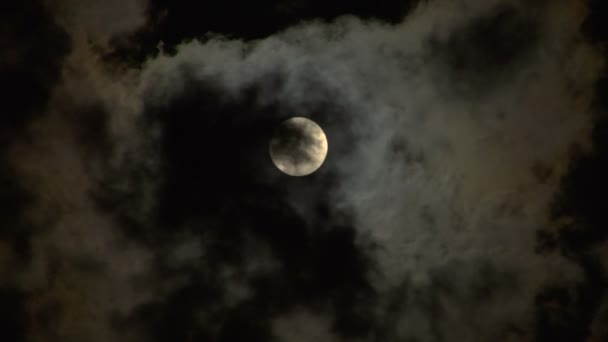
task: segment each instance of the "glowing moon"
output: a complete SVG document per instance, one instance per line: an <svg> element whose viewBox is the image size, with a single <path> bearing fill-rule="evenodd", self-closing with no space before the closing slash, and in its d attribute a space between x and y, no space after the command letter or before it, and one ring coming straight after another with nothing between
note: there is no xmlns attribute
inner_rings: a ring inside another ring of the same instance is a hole
<svg viewBox="0 0 608 342"><path fill-rule="evenodd" d="M328 150L328 144L326 136L321 127L314 122L306 118L300 117L293 117L281 123L275 131L270 143L270 155L272 160L278 169L287 174L293 176L306 176L316 171L323 163L326 157Z"/></svg>

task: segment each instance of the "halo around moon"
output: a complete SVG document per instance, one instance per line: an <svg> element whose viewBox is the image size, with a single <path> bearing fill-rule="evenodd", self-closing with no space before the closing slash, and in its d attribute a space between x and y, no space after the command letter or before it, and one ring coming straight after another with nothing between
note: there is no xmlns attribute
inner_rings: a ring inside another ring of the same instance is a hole
<svg viewBox="0 0 608 342"><path fill-rule="evenodd" d="M284 121L277 127L271 140L269 148L272 161L279 170L291 176L306 176L316 171L324 163L328 150L328 144L326 136L321 127L311 120L303 117L294 117Z"/></svg>

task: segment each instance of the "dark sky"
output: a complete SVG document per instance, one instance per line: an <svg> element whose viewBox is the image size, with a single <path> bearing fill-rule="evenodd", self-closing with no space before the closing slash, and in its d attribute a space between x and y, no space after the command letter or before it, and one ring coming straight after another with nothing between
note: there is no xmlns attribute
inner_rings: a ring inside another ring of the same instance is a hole
<svg viewBox="0 0 608 342"><path fill-rule="evenodd" d="M323 1L9 0L0 5L0 200L0 340L14 342L203 341L324 342L529 341L608 342L608 121L607 80L605 75L608 5L602 0ZM310 117L325 130L330 151L322 168L307 177L289 177L272 165L267 143L280 121L296 116Z"/></svg>

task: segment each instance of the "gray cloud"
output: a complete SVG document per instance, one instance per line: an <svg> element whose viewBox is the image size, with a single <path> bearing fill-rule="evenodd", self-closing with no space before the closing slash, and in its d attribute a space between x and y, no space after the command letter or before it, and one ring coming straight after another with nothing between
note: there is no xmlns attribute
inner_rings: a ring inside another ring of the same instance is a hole
<svg viewBox="0 0 608 342"><path fill-rule="evenodd" d="M101 1L97 0L84 2L73 0L50 0L47 5L52 8L58 22L73 36L84 36L92 42L96 44L96 47L108 48L111 39L127 35L142 27L146 22L147 18L145 13L148 0L129 0L125 1L121 0Z"/></svg>
<svg viewBox="0 0 608 342"><path fill-rule="evenodd" d="M49 228L33 239L32 267L18 274L20 287L37 294L27 306L33 316L49 309L56 302L64 303L66 313L52 321L32 325L40 334L31 340L47 340L53 333L58 340L111 340L125 337L100 316L127 315L142 303L166 300L173 290L190 281L175 273L161 279L153 259L160 253L147 244L129 241L113 213L100 211L91 195L113 190L137 198L125 205L128 218L150 225L162 172L157 121L145 127L146 107L163 108L185 91L191 80L213 83L229 101L241 99L251 86L261 88L256 106L277 105L289 115L318 115L331 145L326 166L318 172L338 179L331 191L331 211L352 213L360 249L371 256L376 268L366 275L378 297L370 318L375 328L361 340L534 341L534 300L543 287L558 282L568 287L578 284L583 276L579 265L557 253L536 253L536 231L551 225L549 209L567 165L571 146L586 146L592 123L591 105L595 82L603 66L600 55L578 32L586 15L583 1L536 1L533 5L513 0L451 2L438 0L421 5L399 24L392 25L345 16L331 23L306 22L259 41L246 42L218 37L182 43L174 56L162 53L148 60L139 71L100 60L87 38L105 47L112 37L133 31L145 23L144 3L137 1L77 4L73 1L55 1L58 19L72 34L74 49L65 62L63 83L56 90L47 116L29 127L36 140L14 146L13 163L23 177L25 186L38 196L29 216L35 223ZM201 263L217 238L183 234L166 243L165 267L171 270L190 269L210 277L215 274L226 289L219 306L197 314L201 325L215 325L228 308L250 300L254 279L280 270L281 260L258 241L248 237L242 244L250 258L240 270ZM341 340L335 330L339 314L324 306L298 309L269 323L278 341ZM101 135L111 147L109 155L90 153L80 144L69 123L90 120L101 114ZM291 193L293 207L309 211L310 196ZM89 276L77 261L99 263L104 271ZM317 103L333 102L338 109L329 113L310 113ZM143 170L144 177L118 177L105 184L111 173L130 174ZM0 266L12 258L0 245ZM134 279L153 281L143 291ZM279 86L269 83L269 75L279 75ZM145 339L145 333L131 332L133 340ZM92 106L100 108L102 114L83 109ZM533 170L549 170L540 179Z"/></svg>
<svg viewBox="0 0 608 342"><path fill-rule="evenodd" d="M591 103L596 76L602 66L601 58L578 32L585 14L583 5L560 1L529 7L514 1L466 2L460 6L438 1L418 8L402 25L388 26L345 17L330 25L309 23L255 43L246 54L246 44L218 39L205 43L193 42L182 45L175 57L162 57L151 61L144 76L144 85L162 92L174 91L178 67L189 65L195 78L218 78L227 89L237 91L257 77L278 69L287 79L285 86L267 100L289 103L295 111L306 111L306 103L329 93L345 107L350 127L359 138L346 156L333 155L339 180L336 202L354 211L360 233L380 245L377 258L381 275L373 280L381 293L405 282L411 285L410 301L404 307L396 338L414 337L426 340L435 334L460 340L477 338L494 340L533 339L533 300L543 286L558 281L573 284L582 279L577 265L558 255L539 255L535 253L536 231L548 224L548 210L573 144L585 145L591 124ZM494 274L498 295L475 303L471 287L485 278L482 266ZM537 180L531 170L539 164L553 170L550 180ZM439 310L433 314L415 302L431 295ZM444 294L428 293L439 281L452 287ZM330 142L342 140L340 128L330 129ZM502 277L508 277L513 284L501 291ZM322 89L305 86L310 78L322 85ZM472 312L463 315L462 308L469 307ZM468 322L474 316L478 323Z"/></svg>

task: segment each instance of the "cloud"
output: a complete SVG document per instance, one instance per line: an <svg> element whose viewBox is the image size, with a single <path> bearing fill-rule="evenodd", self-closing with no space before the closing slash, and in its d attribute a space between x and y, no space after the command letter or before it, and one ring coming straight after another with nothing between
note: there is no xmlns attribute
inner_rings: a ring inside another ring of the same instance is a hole
<svg viewBox="0 0 608 342"><path fill-rule="evenodd" d="M55 88L45 116L28 125L33 141L22 141L11 148L12 165L34 201L27 203L29 223L42 229L28 238L32 248L30 267L15 273L19 290L24 292L33 340L174 340L193 339L328 340L535 340L538 336L538 299L553 283L572 290L586 279L584 267L556 252L537 253L537 231L551 225L550 207L567 169L572 145L587 147L593 123L592 104L597 75L603 67L600 54L581 36L580 27L587 14L583 2L502 0L453 2L439 0L418 5L400 24L343 16L332 22L308 21L262 39L246 41L214 35L182 42L174 52L160 52L135 69L103 57L97 48L112 50L112 38L125 38L145 24L145 3L138 1L77 3L73 1L51 2L56 18L72 39L72 51L64 61L61 82ZM280 174L269 160L267 144L274 125L291 116L309 116L324 128L331 147L324 167L306 179L294 180ZM0 242L0 265L12 259ZM60 314L44 318L55 307Z"/></svg>
<svg viewBox="0 0 608 342"><path fill-rule="evenodd" d="M380 292L405 282L411 283L413 294L428 288L445 276L454 288L445 299L438 299L442 310L434 316L409 304L404 317L425 315L430 328L449 331L459 324L463 341L481 333L499 339L514 325L517 336L533 336L532 326L534 297L545 285L556 281L574 284L582 279L577 265L558 255L540 255L535 252L536 232L548 223L549 207L567 163L571 145L585 145L592 123L591 104L596 77L602 65L600 57L578 32L585 14L583 6L565 2L543 3L528 7L518 2L499 1L482 5L465 2L464 15L454 18L454 5L439 1L419 8L401 25L391 26L344 17L332 24L307 23L251 45L217 38L205 43L194 42L181 45L175 57L164 57L151 61L143 80L159 98L170 97L181 68L186 67L196 79L214 79L237 93L258 77L274 72L285 75L283 86L262 96L261 103L278 101L294 112L310 112L311 103L327 100L327 93L338 104L341 117L322 117L332 144L341 152L348 143L348 153L334 153L331 168L337 175L336 203L352 210L358 231L379 245L377 256L381 277L373 279ZM470 300L467 286L485 276L477 271L485 267L505 278L513 272L516 284L493 302L479 304L480 327L461 327L459 308ZM539 180L533 171L540 166L553 171L549 179ZM468 276L446 277L452 267L460 269ZM403 324L399 331L402 336L417 335ZM348 122L351 131L344 132L344 122ZM447 322L445 327L437 325L436 320ZM341 126L333 128L332 119Z"/></svg>
<svg viewBox="0 0 608 342"><path fill-rule="evenodd" d="M330 321L329 317L324 316L317 313L297 312L298 313L293 313L280 318L274 323L273 328L279 341L301 342L308 341L312 338L318 341L325 341L330 342L335 340L335 336L332 336L331 329L327 326Z"/></svg>
<svg viewBox="0 0 608 342"><path fill-rule="evenodd" d="M50 0L47 5L52 9L57 21L73 36L85 36L98 47L109 48L110 40L114 38L124 37L142 27L147 22L146 14L147 0L132 0L90 1L84 2L72 0Z"/></svg>

